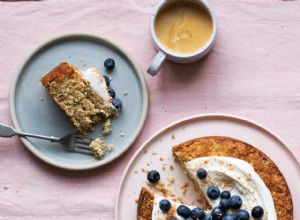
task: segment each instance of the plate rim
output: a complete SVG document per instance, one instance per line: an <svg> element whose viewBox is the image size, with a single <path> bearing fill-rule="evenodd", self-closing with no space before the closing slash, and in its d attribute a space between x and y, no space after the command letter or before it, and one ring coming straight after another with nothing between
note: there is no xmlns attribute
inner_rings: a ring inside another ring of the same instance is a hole
<svg viewBox="0 0 300 220"><path fill-rule="evenodd" d="M125 57L129 60L135 71L141 85L143 102L142 103L142 110L139 122L133 134L126 145L123 147L115 154L110 157L89 164L79 165L72 165L57 161L43 154L32 144L24 137L20 137L22 142L30 152L46 163L58 168L75 171L89 170L100 167L109 163L118 158L123 154L129 149L140 134L145 123L149 107L149 99L148 90L144 75L142 70L136 61L130 53L126 50L118 45L112 41L100 35L97 35L93 33L82 33L73 32L65 34L57 35L41 43L32 50L25 58L18 67L16 72L14 75L10 85L9 96L9 104L10 114L14 128L18 130L21 130L17 117L15 105L15 98L17 86L18 81L22 74L22 72L27 63L31 60L33 56L37 54L41 51L57 41L61 41L69 39L92 39L96 41L96 42L101 41L106 43L114 48Z"/></svg>
<svg viewBox="0 0 300 220"><path fill-rule="evenodd" d="M285 149L295 161L300 168L300 161L295 157L291 151L284 143L279 137L279 136L269 129L254 120L249 119L245 117L239 116L234 114L220 113L205 113L203 114L198 114L182 118L163 127L153 134L137 149L128 162L122 174L117 191L117 195L115 199L114 208L114 220L121 220L118 217L119 203L120 195L123 183L127 173L129 169L133 162L136 158L151 141L155 139L158 135L167 130L170 129L175 126L188 121L198 119L203 119L211 117L227 118L233 120L237 120L252 124L266 132L274 138L282 145L286 148Z"/></svg>

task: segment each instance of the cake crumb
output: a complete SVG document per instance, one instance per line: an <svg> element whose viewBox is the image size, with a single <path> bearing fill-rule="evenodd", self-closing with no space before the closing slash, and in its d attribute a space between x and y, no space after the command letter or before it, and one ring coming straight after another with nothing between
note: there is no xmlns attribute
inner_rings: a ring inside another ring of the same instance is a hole
<svg viewBox="0 0 300 220"><path fill-rule="evenodd" d="M40 100L41 101L45 100L41 97Z"/></svg>
<svg viewBox="0 0 300 220"><path fill-rule="evenodd" d="M157 153L156 149L155 151L154 149L152 152L152 155L156 155Z"/></svg>
<svg viewBox="0 0 300 220"><path fill-rule="evenodd" d="M124 94L124 96L127 96L128 95L128 91L125 91Z"/></svg>
<svg viewBox="0 0 300 220"><path fill-rule="evenodd" d="M174 170L174 166L172 165L170 165L170 170Z"/></svg>
<svg viewBox="0 0 300 220"><path fill-rule="evenodd" d="M136 169L135 168L134 173L138 173L138 170Z"/></svg>
<svg viewBox="0 0 300 220"><path fill-rule="evenodd" d="M103 127L103 134L110 134L112 130L112 124L110 119L108 119L104 122Z"/></svg>
<svg viewBox="0 0 300 220"><path fill-rule="evenodd" d="M109 80L112 81L112 76L109 76Z"/></svg>
<svg viewBox="0 0 300 220"><path fill-rule="evenodd" d="M186 195L185 194L187 190L188 184L187 181L185 184L184 182L180 188L182 189L182 195Z"/></svg>
<svg viewBox="0 0 300 220"><path fill-rule="evenodd" d="M146 165L149 166L150 166L150 165L149 161Z"/></svg>
<svg viewBox="0 0 300 220"><path fill-rule="evenodd" d="M114 144L106 144L104 140L102 138L98 137L90 143L89 147L90 147L94 155L94 159L98 159L103 156L106 152L112 152L114 149Z"/></svg>
<svg viewBox="0 0 300 220"><path fill-rule="evenodd" d="M164 158L162 157L158 158L161 160L159 161L164 161Z"/></svg>
<svg viewBox="0 0 300 220"><path fill-rule="evenodd" d="M156 183L158 184L154 184L154 187L161 192L162 192L165 197L170 193L169 188L168 190L165 186L165 184L161 183Z"/></svg>
<svg viewBox="0 0 300 220"><path fill-rule="evenodd" d="M104 147L105 144L103 139L99 138L97 138L91 142L89 146L90 146L91 149L94 154L95 158L99 158L104 155L105 152Z"/></svg>
<svg viewBox="0 0 300 220"><path fill-rule="evenodd" d="M184 202L182 197L178 197L176 200L181 203L183 204Z"/></svg>
<svg viewBox="0 0 300 220"><path fill-rule="evenodd" d="M106 147L107 147L107 151L111 152L114 151L115 147L114 149L114 144L110 143L112 144L107 144Z"/></svg>
<svg viewBox="0 0 300 220"><path fill-rule="evenodd" d="M149 173L149 171L147 169L143 168L141 168L141 171L145 173Z"/></svg>
<svg viewBox="0 0 300 220"><path fill-rule="evenodd" d="M175 135L173 133L171 136L172 139L175 139Z"/></svg>
<svg viewBox="0 0 300 220"><path fill-rule="evenodd" d="M126 136L125 135L123 132L119 135L122 137Z"/></svg>
<svg viewBox="0 0 300 220"><path fill-rule="evenodd" d="M166 168L165 166L164 166L162 166L162 170L164 170L165 172Z"/></svg>
<svg viewBox="0 0 300 220"><path fill-rule="evenodd" d="M175 182L175 178L173 177L167 177L167 179L170 183L174 183Z"/></svg>
<svg viewBox="0 0 300 220"><path fill-rule="evenodd" d="M146 154L148 151L149 150L144 150L144 154Z"/></svg>

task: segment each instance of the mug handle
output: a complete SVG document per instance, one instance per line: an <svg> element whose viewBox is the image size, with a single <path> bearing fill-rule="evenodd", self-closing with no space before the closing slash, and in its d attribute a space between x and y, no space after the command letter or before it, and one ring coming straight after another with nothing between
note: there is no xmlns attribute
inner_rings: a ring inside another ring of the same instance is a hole
<svg viewBox="0 0 300 220"><path fill-rule="evenodd" d="M154 76L158 73L166 59L166 54L160 50L158 52L153 59L148 69L147 68L147 73L148 73L153 76Z"/></svg>

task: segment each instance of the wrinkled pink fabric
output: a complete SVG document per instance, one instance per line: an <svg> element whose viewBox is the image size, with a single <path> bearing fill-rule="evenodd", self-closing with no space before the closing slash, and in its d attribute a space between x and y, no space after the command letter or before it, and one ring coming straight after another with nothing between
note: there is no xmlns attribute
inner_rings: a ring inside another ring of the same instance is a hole
<svg viewBox="0 0 300 220"><path fill-rule="evenodd" d="M197 114L216 112L233 114L254 120L267 127L279 136L300 162L300 134L299 130L300 118L300 1L260 0L210 0L209 2L217 14L219 25L216 45L209 55L201 61L190 65L181 65L167 62L155 78L146 74L146 69L156 52L149 31L150 14L159 0L129 0L125 1L109 0L49 0L43 1L0 2L0 122L11 124L8 99L11 80L18 68L31 51L46 40L61 34L72 32L87 32L107 37L121 46L134 56L144 72L149 91L149 110L147 120L139 137L127 153L108 166L90 171L82 172L72 172L56 169L40 161L27 150L17 137L9 139L0 138L0 220L42 220L46 219L77 220L113 220L113 208L120 179L126 165L133 154L148 137L164 126L179 119Z"/></svg>

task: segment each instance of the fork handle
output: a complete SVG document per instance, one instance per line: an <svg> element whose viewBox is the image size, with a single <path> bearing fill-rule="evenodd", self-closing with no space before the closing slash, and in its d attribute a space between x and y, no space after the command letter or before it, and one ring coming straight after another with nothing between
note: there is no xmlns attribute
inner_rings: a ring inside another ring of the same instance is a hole
<svg viewBox="0 0 300 220"><path fill-rule="evenodd" d="M41 139L49 140L53 142L58 142L59 140L59 138L54 137L50 137L46 136L33 134L22 132L17 131L13 128L9 126L5 125L1 123L0 124L0 137L11 137L17 135L23 137L28 136L26 137L31 137Z"/></svg>

